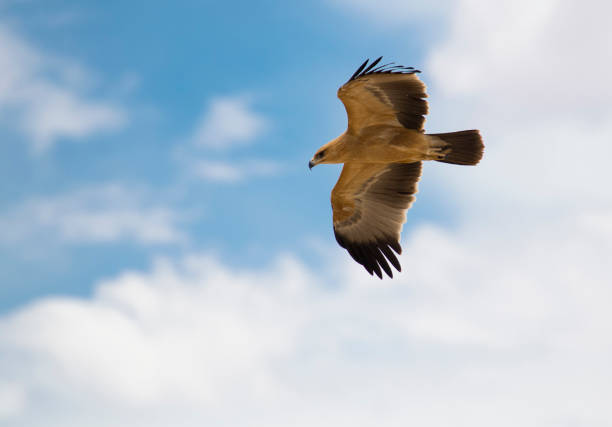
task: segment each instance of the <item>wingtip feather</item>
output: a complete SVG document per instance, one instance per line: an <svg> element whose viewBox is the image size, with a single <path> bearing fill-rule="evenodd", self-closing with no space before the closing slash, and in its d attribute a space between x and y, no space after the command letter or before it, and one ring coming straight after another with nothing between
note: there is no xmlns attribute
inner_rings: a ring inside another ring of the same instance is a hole
<svg viewBox="0 0 612 427"><path fill-rule="evenodd" d="M371 64L361 73L366 74L371 70L381 61L382 57L383 56L381 56L371 63Z"/></svg>
<svg viewBox="0 0 612 427"><path fill-rule="evenodd" d="M365 67L369 61L369 59L366 59L361 65L354 73L349 79L349 81L353 80Z"/></svg>
<svg viewBox="0 0 612 427"><path fill-rule="evenodd" d="M403 74L407 74L420 73L421 71L416 69L413 67L408 67L400 65L389 66L394 64L393 62L376 67L384 56L381 56L369 64L369 59L366 59L347 81L348 82L355 80L365 75L378 74L390 74L394 73Z"/></svg>

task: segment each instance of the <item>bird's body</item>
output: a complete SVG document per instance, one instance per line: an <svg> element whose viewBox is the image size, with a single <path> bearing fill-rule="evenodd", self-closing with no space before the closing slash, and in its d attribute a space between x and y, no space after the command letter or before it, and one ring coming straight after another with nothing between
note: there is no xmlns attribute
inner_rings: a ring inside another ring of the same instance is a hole
<svg viewBox="0 0 612 427"><path fill-rule="evenodd" d="M430 154L430 146L428 138L425 134L413 130L382 125L375 125L362 129L358 132L346 132L331 142L332 146L337 147L339 163L356 162L363 162L366 158L368 163L380 163L403 162L408 163L422 160Z"/></svg>
<svg viewBox="0 0 612 427"><path fill-rule="evenodd" d="M382 278L382 271L393 277L389 262L400 272L401 267L393 251L401 253L399 239L406 212L413 201L421 171L421 160L434 160L453 164L474 165L480 161L484 147L478 130L471 130L440 134L424 134L423 126L428 109L425 86L416 75L418 71L408 67L384 65L376 67L381 58L368 65L367 60L337 92L346 108L348 117L348 128L343 134L321 147L310 161L309 166L328 163L344 163L341 175L331 194L334 231L338 243L371 274L375 273Z"/></svg>

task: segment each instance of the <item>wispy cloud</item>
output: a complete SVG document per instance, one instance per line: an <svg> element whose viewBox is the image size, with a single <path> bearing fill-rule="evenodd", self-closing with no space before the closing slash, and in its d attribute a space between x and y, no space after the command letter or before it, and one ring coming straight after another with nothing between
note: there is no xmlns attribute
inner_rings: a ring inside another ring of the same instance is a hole
<svg viewBox="0 0 612 427"><path fill-rule="evenodd" d="M83 80L92 80L87 70L69 61L43 53L24 39L7 25L0 23L0 97L0 109L4 114L3 126L13 127L25 135L35 151L40 152L50 148L55 143L62 138L81 139L99 132L116 130L124 126L127 120L127 112L118 105L88 95Z"/></svg>
<svg viewBox="0 0 612 427"><path fill-rule="evenodd" d="M81 189L65 194L32 198L0 214L0 242L7 244L26 241L77 243L97 243L130 240L145 244L175 243L185 238L178 225L183 218L172 209L153 199L146 191L139 189L131 189L114 184Z"/></svg>
<svg viewBox="0 0 612 427"><path fill-rule="evenodd" d="M242 147L253 142L267 131L271 125L269 119L254 110L251 104L251 97L244 95L213 98L209 103L209 106L200 119L191 138L191 143L201 147L205 147L220 151ZM237 159L233 155L231 159L216 158L194 159L200 155L193 153L188 156L181 152L179 156L187 165L193 176L205 180L226 183L234 183L242 181L248 178L274 175L280 171L280 166L274 161L263 159ZM183 150L191 151L190 147L182 147Z"/></svg>
<svg viewBox="0 0 612 427"><path fill-rule="evenodd" d="M281 169L278 163L267 160L258 160L252 159L245 161L221 161L201 160L196 162L193 167L193 173L198 177L206 180L231 183L241 181L250 178L269 176L277 174Z"/></svg>
<svg viewBox="0 0 612 427"><path fill-rule="evenodd" d="M394 0L381 0L374 2L367 0L328 0L329 3L350 14L358 15L372 22L386 26L391 25L395 26L409 23L420 22L447 14L449 9L453 7L453 2L449 0L431 0L427 1L421 0L414 1Z"/></svg>
<svg viewBox="0 0 612 427"><path fill-rule="evenodd" d="M251 102L247 96L235 96L233 97L220 97L211 100L207 109L200 118L192 137L194 143L200 146L216 149L225 149L248 144L263 134L269 128L269 121L262 115L254 111L251 107Z"/></svg>

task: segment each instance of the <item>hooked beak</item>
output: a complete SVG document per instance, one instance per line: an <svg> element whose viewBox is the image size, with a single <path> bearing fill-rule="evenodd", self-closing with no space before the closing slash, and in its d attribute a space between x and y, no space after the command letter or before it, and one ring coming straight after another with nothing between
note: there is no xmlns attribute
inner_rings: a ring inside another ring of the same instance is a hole
<svg viewBox="0 0 612 427"><path fill-rule="evenodd" d="M308 164L309 168L310 169L311 169L316 165L311 159Z"/></svg>

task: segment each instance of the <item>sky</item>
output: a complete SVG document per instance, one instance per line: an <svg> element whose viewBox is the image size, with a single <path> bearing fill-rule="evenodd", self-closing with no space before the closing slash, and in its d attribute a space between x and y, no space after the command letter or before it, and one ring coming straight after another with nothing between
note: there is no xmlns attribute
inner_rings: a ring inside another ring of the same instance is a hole
<svg viewBox="0 0 612 427"><path fill-rule="evenodd" d="M608 24L612 6L597 0L486 1L321 0L309 2L108 1L0 0L0 426L374 426L612 426L612 313L612 172L608 164L612 154L612 29ZM329 195L341 166L306 167L315 150L345 130L347 117L335 91L366 58L380 57L420 69L429 94L428 133L480 128L487 149L478 167L426 163L416 202L408 213L402 236L402 273L383 281L370 277L333 239Z"/></svg>

